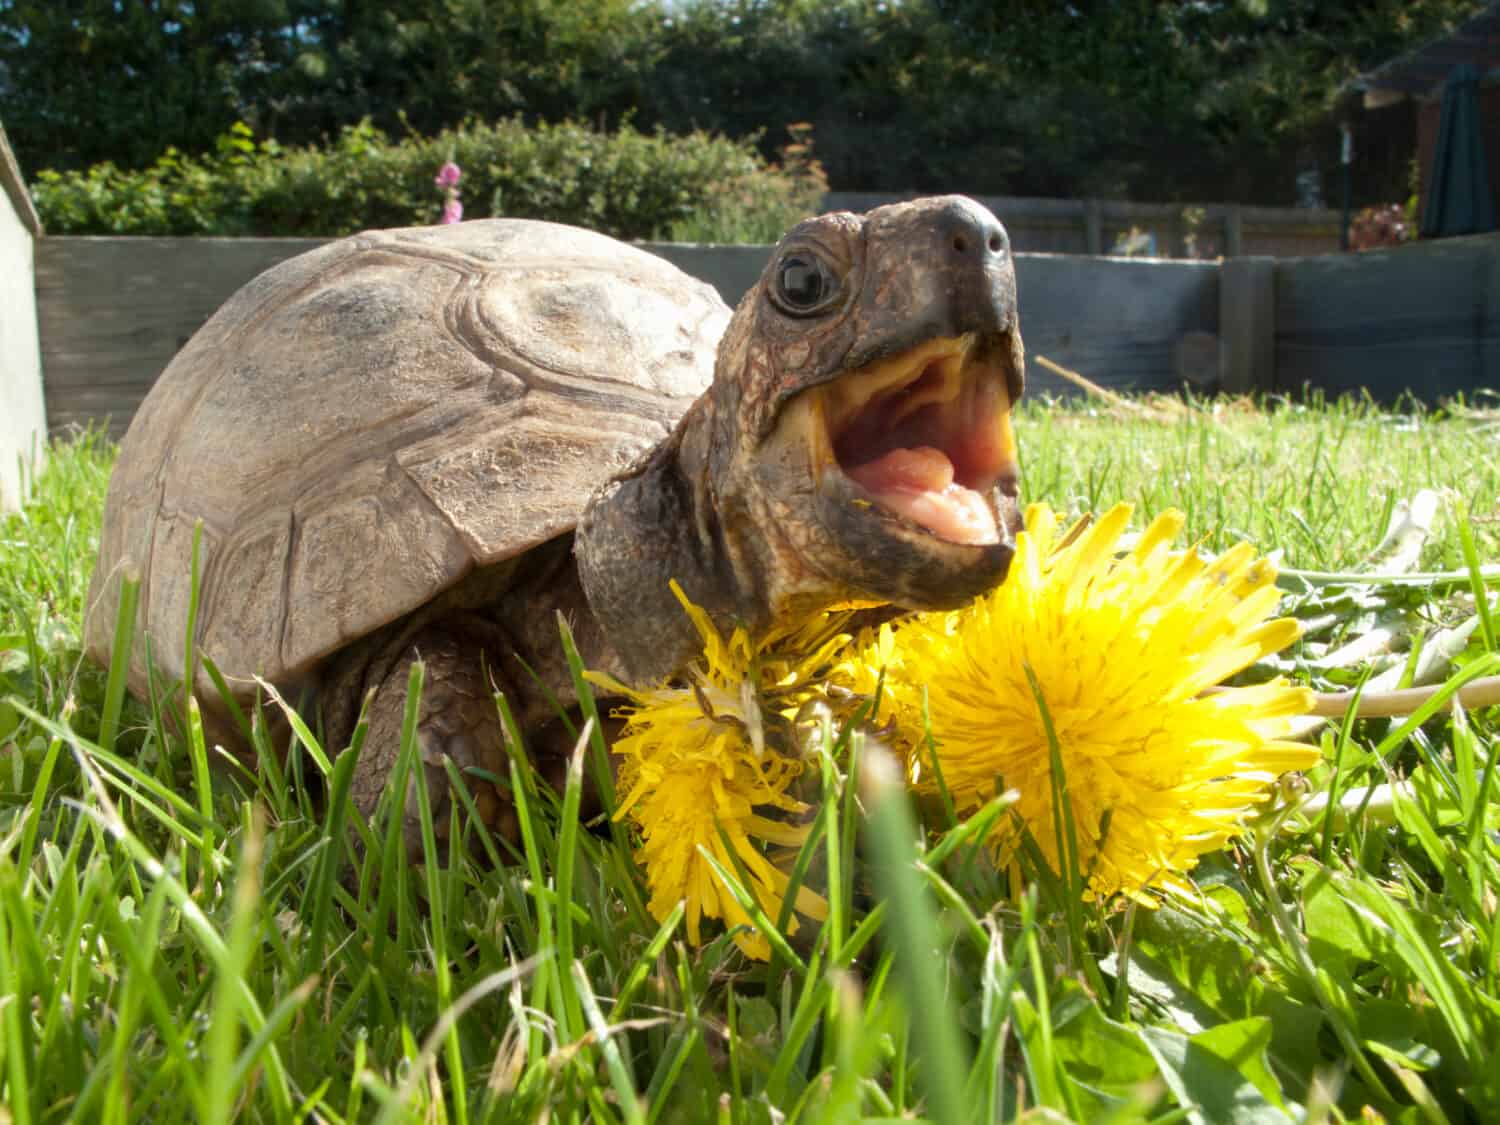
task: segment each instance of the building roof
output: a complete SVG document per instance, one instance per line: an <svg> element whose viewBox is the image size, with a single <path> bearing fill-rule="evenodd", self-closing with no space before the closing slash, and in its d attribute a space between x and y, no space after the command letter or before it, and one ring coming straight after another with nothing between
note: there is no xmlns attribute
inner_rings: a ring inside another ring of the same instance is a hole
<svg viewBox="0 0 1500 1125"><path fill-rule="evenodd" d="M1393 101L1404 95L1425 96L1435 92L1455 65L1471 63L1484 75L1500 72L1500 2L1492 4L1450 31L1363 74L1352 83L1353 87L1364 92L1366 107L1373 107Z"/></svg>

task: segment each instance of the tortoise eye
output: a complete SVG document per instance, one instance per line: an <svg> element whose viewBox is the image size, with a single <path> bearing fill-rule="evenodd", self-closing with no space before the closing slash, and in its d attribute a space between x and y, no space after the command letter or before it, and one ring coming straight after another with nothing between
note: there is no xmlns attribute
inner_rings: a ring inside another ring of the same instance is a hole
<svg viewBox="0 0 1500 1125"><path fill-rule="evenodd" d="M839 281L820 258L808 252L794 252L785 256L778 265L771 291L774 302L785 312L794 316L808 316L820 311L839 295Z"/></svg>

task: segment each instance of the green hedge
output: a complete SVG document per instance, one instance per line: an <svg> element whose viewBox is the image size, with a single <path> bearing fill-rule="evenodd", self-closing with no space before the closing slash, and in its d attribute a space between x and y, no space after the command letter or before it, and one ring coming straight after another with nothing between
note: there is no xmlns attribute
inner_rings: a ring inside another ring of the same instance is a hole
<svg viewBox="0 0 1500 1125"><path fill-rule="evenodd" d="M828 185L804 138L784 151L781 166L767 166L750 140L734 141L700 132L684 136L640 132L628 126L607 135L573 123L529 126L515 118L489 123L470 122L434 136L393 140L367 122L346 128L328 147L283 148L272 141L258 143L244 124L219 138L214 153L198 158L170 150L149 167L133 172L105 162L78 172L43 171L32 186L34 201L49 234L334 236L364 229L436 223L445 199L433 178L444 161L453 160L463 171L459 186L466 219L498 215L546 219L586 226L618 237L723 241L775 241L791 222L815 210Z"/></svg>

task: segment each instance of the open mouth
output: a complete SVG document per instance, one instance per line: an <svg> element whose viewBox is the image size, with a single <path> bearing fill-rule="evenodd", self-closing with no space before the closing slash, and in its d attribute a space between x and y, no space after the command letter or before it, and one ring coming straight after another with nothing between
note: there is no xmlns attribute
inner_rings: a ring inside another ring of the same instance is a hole
<svg viewBox="0 0 1500 1125"><path fill-rule="evenodd" d="M997 350L980 347L973 333L956 338L932 340L902 354L873 363L820 388L824 433L818 458L823 472L836 465L874 504L917 525L940 539L965 546L1000 543L1003 531L995 503L995 490L1014 498L1017 486L1017 456L1009 419L1010 398Z"/></svg>

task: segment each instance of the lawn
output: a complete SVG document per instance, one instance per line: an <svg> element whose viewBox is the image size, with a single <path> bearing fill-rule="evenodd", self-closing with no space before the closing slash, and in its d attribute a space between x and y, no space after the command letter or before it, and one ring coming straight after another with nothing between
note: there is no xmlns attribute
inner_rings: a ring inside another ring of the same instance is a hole
<svg viewBox="0 0 1500 1125"><path fill-rule="evenodd" d="M1457 1122L1500 1119L1500 706L1440 710L1460 686L1500 675L1500 414L1472 409L1392 415L1361 406L1131 403L1101 408L1027 403L1018 422L1028 496L1075 515L1133 501L1137 528L1168 507L1184 512L1187 538L1217 552L1244 538L1280 561L1283 608L1307 627L1298 645L1246 672L1251 681L1284 672L1324 693L1360 689L1376 703L1415 681L1441 688L1414 714L1359 719L1341 709L1310 735L1323 764L1283 784L1237 840L1196 867L1193 892L1143 901L1079 901L1079 874L1021 856L1020 879L991 863L980 829L861 777L866 736L846 728L816 750L820 833L809 873L831 903L828 921L775 941L769 962L748 961L721 929L691 948L681 912L653 918L627 830L578 827L575 788L555 797L518 762L511 772L530 846L523 863L473 862L496 844L470 825L445 854L408 867L382 815L350 834L342 770L315 744L238 769L166 720L181 698L113 710L105 671L81 662L78 640L112 447L92 436L55 446L29 506L0 524L0 1120L81 1120L786 1121L1051 1119L1198 1122L1374 1119ZM1381 543L1402 501L1435 511L1430 530Z"/></svg>

